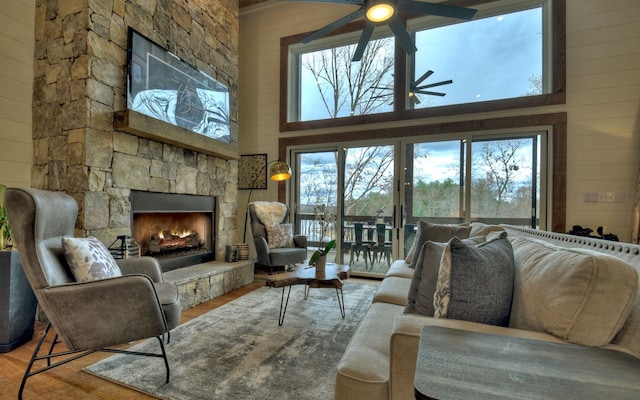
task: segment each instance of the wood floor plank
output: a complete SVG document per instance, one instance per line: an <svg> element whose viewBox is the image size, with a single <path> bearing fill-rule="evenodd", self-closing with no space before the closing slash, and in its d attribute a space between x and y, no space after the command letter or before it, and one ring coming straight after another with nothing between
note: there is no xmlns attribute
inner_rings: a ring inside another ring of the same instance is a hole
<svg viewBox="0 0 640 400"><path fill-rule="evenodd" d="M78 400L123 399L149 400L156 398L94 376L81 370L83 368L111 355L107 353L95 353L32 377L27 382L23 395L24 399ZM32 340L11 352L0 354L0 400L16 400L22 377L33 351L44 329L44 324L36 321L35 332ZM231 301L264 285L264 281L258 280L250 284L184 311L181 318L181 324L186 322ZM48 338L43 347L47 349L52 340ZM132 344L126 344L118 347L127 348Z"/></svg>

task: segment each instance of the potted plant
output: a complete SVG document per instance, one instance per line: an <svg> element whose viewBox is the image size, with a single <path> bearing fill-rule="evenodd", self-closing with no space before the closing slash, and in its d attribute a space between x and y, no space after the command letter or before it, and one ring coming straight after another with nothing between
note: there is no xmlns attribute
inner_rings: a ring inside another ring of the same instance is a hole
<svg viewBox="0 0 640 400"><path fill-rule="evenodd" d="M4 310L0 317L0 353L5 353L10 351L31 339L33 335L37 302L32 289L25 275L19 257L18 251L12 246L13 242L12 232L4 204L4 194L6 187L0 183L0 300L0 308Z"/></svg>
<svg viewBox="0 0 640 400"><path fill-rule="evenodd" d="M335 246L336 241L331 239L324 248L321 247L313 253L309 261L309 266L315 266L317 272L323 272L326 264L326 256Z"/></svg>
<svg viewBox="0 0 640 400"><path fill-rule="evenodd" d="M4 193L7 186L0 184L0 250L11 249L12 245L12 234L11 229L4 204Z"/></svg>

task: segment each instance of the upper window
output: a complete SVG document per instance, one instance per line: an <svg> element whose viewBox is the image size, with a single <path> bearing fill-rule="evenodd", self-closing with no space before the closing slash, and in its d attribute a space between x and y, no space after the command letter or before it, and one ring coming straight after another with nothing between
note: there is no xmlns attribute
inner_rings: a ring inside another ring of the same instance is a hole
<svg viewBox="0 0 640 400"><path fill-rule="evenodd" d="M545 91L542 83L550 77L543 75L543 35L542 6L538 5L534 8L520 11L501 13L463 23L434 27L428 27L415 31L415 42L418 49L410 59L409 94L408 108L421 108L495 100L542 94Z"/></svg>
<svg viewBox="0 0 640 400"><path fill-rule="evenodd" d="M281 92L281 107L287 107L281 113L283 130L363 123L363 116L370 116L365 120L378 122L414 118L564 103L564 57L561 52L564 27L564 0L503 0L487 2L476 7L478 12L472 21L464 21L430 16L408 19L406 26L418 50L408 57L404 51L396 51L396 47L402 48L385 24L376 27L372 39L367 46L361 61L351 62L361 31L317 39L305 45L298 43L299 37L283 38L283 50L288 53L287 87ZM561 30L553 32L550 27Z"/></svg>

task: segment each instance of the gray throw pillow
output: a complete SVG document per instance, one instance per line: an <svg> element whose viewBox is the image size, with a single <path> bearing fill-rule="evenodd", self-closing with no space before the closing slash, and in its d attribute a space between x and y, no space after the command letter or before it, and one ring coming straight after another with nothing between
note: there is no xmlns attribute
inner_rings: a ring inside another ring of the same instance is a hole
<svg viewBox="0 0 640 400"><path fill-rule="evenodd" d="M419 257L414 257L421 251L422 247L427 241L440 242L448 242L451 238L456 237L462 239L468 238L471 230L471 226L436 224L420 220L418 226L418 231L414 240L415 248L409 267L411 268L415 268Z"/></svg>
<svg viewBox="0 0 640 400"><path fill-rule="evenodd" d="M434 295L434 317L456 319L501 326L508 326L513 294L514 270L514 256L511 244L504 233L500 238L475 246L467 244L456 238L452 239L445 248L442 256L436 291Z"/></svg>
<svg viewBox="0 0 640 400"><path fill-rule="evenodd" d="M436 288L440 266L441 258L447 243L439 242L427 241L423 246L419 254L409 290L405 312L432 317L434 313L434 295ZM486 238L479 236L470 238L462 239L463 242L473 246L484 242Z"/></svg>

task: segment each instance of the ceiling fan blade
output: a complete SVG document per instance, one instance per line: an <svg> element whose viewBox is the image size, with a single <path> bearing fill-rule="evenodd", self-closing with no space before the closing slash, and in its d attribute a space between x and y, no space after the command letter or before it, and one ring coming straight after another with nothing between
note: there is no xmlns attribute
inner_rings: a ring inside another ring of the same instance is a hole
<svg viewBox="0 0 640 400"><path fill-rule="evenodd" d="M402 46L407 54L413 54L417 49L414 44L413 40L406 30L406 28L396 13L394 16L387 21L387 23Z"/></svg>
<svg viewBox="0 0 640 400"><path fill-rule="evenodd" d="M422 82L429 77L435 72L431 70L426 71L421 77L414 82L413 85L416 87Z"/></svg>
<svg viewBox="0 0 640 400"><path fill-rule="evenodd" d="M429 95L438 96L442 97L446 95L447 94L439 92L423 91L421 90L416 92L417 93Z"/></svg>
<svg viewBox="0 0 640 400"><path fill-rule="evenodd" d="M445 81L429 84L417 87L416 90L421 90L433 87L449 84L453 83L453 81L452 80L448 80L446 81Z"/></svg>
<svg viewBox="0 0 640 400"><path fill-rule="evenodd" d="M407 0L405 1L399 1L398 6L398 10L402 12L421 14L425 14L466 20L471 20L478 10L474 9L435 3L431 3Z"/></svg>
<svg viewBox="0 0 640 400"><path fill-rule="evenodd" d="M371 22L367 21L360 38L352 59L353 62L361 60L367 45L372 35L375 25Z"/></svg>
<svg viewBox="0 0 640 400"><path fill-rule="evenodd" d="M364 15L364 9L362 8L344 17L339 19L328 25L303 38L300 42L305 44L310 42L323 36L330 32L335 30Z"/></svg>

